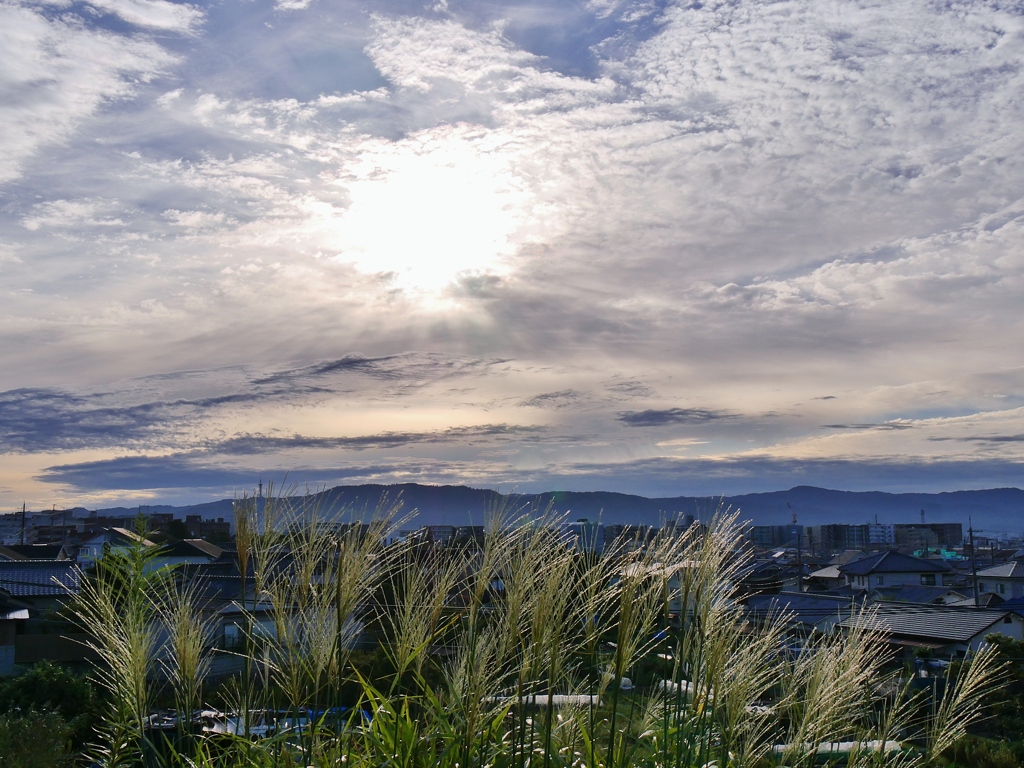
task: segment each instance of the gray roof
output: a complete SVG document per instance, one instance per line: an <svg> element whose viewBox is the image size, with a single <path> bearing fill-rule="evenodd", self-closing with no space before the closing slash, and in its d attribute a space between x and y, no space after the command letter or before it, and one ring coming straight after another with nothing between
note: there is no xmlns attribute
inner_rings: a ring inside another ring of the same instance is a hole
<svg viewBox="0 0 1024 768"><path fill-rule="evenodd" d="M77 594L80 589L81 572L75 563L67 561L0 561L0 588L16 597L64 596L70 592Z"/></svg>
<svg viewBox="0 0 1024 768"><path fill-rule="evenodd" d="M872 589L873 593L878 595L880 600L887 600L912 603L932 603L948 595L958 595L963 599L973 594L972 589L955 589L950 587L934 586L898 585L890 587L877 587Z"/></svg>
<svg viewBox="0 0 1024 768"><path fill-rule="evenodd" d="M887 634L948 643L965 643L1004 619L1007 614L1003 611L951 606L883 602L875 603L879 629ZM863 615L855 615L841 621L839 626L850 627L864 620L864 616L872 615L871 611Z"/></svg>
<svg viewBox="0 0 1024 768"><path fill-rule="evenodd" d="M790 615L790 622L813 626L826 618L838 618L843 615L848 615L854 608L854 600L850 597L841 597L820 593L805 593L783 592L771 595L757 595L747 600L747 610L755 616L766 616L771 614L784 612ZM862 602L863 596L857 595Z"/></svg>
<svg viewBox="0 0 1024 768"><path fill-rule="evenodd" d="M977 573L978 578L1017 578L1024 579L1024 562L1016 560L1012 560L1005 563L982 570Z"/></svg>
<svg viewBox="0 0 1024 768"><path fill-rule="evenodd" d="M842 578L838 565L830 565L823 568L813 571L809 574L809 578L820 578L835 579Z"/></svg>
<svg viewBox="0 0 1024 768"><path fill-rule="evenodd" d="M866 557L868 555L864 551L858 550L846 550L834 556L831 561L831 564L838 566Z"/></svg>
<svg viewBox="0 0 1024 768"><path fill-rule="evenodd" d="M988 608L996 608L1003 610L1002 606L1005 601L995 593L987 592L979 595L977 599L978 606ZM958 605L974 607L976 603L975 599L972 595L971 597L967 597L962 600L945 603L949 605L959 606ZM1012 606L1009 610L1013 610Z"/></svg>
<svg viewBox="0 0 1024 768"><path fill-rule="evenodd" d="M874 573L946 573L952 571L951 567L943 561L921 559L892 550L873 555L839 566L839 570L844 574L859 575L866 575Z"/></svg>

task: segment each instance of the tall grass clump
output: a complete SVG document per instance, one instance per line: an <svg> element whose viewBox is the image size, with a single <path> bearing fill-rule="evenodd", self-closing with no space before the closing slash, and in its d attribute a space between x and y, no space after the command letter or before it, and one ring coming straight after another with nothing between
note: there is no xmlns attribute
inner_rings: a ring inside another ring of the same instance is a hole
<svg viewBox="0 0 1024 768"><path fill-rule="evenodd" d="M753 625L742 609L738 589L750 559L737 513L720 511L705 524L617 540L596 553L568 536L564 518L549 510L495 508L481 538L439 544L395 534L408 520L392 505L361 518L319 507L316 497L243 497L236 503L237 565L242 576L235 606L244 640L228 690L226 734L199 733L182 717L181 733L170 748L156 749L145 716L161 691L185 714L206 704L215 608L203 603L201 588L148 566L145 546L103 562L83 593L78 611L101 658L96 678L118 702L99 737L102 763L189 766L394 766L400 768L606 768L710 766L925 765L950 747L983 715L984 698L1000 681L994 654L982 649L929 707L900 685L870 610L861 611L845 632L808 637L794 650L787 616L779 611Z"/></svg>

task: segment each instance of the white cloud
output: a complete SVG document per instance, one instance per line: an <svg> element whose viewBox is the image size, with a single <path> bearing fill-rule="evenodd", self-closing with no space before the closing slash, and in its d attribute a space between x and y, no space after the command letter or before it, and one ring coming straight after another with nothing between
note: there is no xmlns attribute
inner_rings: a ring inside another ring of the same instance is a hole
<svg viewBox="0 0 1024 768"><path fill-rule="evenodd" d="M181 33L190 33L203 22L204 14L198 7L189 4L170 2L163 0L88 0L89 4L108 13L115 15L132 25L164 31L171 31Z"/></svg>
<svg viewBox="0 0 1024 768"><path fill-rule="evenodd" d="M214 228L221 228L226 223L235 223L222 212L213 213L202 211L184 211L173 209L169 209L162 214L164 218L175 224L191 231L195 231Z"/></svg>
<svg viewBox="0 0 1024 768"><path fill-rule="evenodd" d="M86 27L72 16L50 18L34 8L6 2L0 6L0 144L5 148L0 163L0 185L20 177L27 161L42 147L68 139L82 122L105 104L132 95L138 81L150 79L167 69L174 61L173 57L157 45L144 39L124 37Z"/></svg>
<svg viewBox="0 0 1024 768"><path fill-rule="evenodd" d="M32 213L22 218L21 225L32 232L42 228L59 229L67 229L79 227L120 227L126 225L123 219L108 214L120 209L119 201L91 200L85 199L81 200L59 200L33 205Z"/></svg>

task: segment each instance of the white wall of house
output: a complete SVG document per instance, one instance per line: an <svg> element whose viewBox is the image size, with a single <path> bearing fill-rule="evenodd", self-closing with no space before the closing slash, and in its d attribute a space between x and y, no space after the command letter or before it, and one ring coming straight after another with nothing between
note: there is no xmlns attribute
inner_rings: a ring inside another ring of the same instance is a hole
<svg viewBox="0 0 1024 768"><path fill-rule="evenodd" d="M874 573L864 576L858 576L847 574L847 583L853 587L866 589L880 587L907 586L947 586L952 584L952 575L937 573L903 572L892 572L890 573Z"/></svg>
<svg viewBox="0 0 1024 768"><path fill-rule="evenodd" d="M979 574L978 581L979 593L993 593L998 595L1005 600L1024 596L1024 583L1020 579L992 577L984 577Z"/></svg>
<svg viewBox="0 0 1024 768"><path fill-rule="evenodd" d="M971 652L979 650L985 643L985 638L991 634L998 634L1006 636L1019 641L1024 639L1024 618L1015 613L1008 613L1006 618L1002 621L993 625L978 635L971 639L968 645Z"/></svg>

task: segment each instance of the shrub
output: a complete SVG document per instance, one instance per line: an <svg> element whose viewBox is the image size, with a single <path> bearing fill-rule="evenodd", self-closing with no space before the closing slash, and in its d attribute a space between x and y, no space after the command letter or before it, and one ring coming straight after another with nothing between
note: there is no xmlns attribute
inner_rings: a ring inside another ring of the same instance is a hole
<svg viewBox="0 0 1024 768"><path fill-rule="evenodd" d="M95 722L98 700L94 688L86 679L47 661L42 661L20 676L0 682L0 713L55 712L61 716L69 738L77 746L81 746L90 733Z"/></svg>
<svg viewBox="0 0 1024 768"><path fill-rule="evenodd" d="M0 765L4 768L56 768L70 764L71 747L70 740L71 730L60 715L54 712L43 712L27 711L22 713L0 715Z"/></svg>

